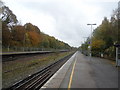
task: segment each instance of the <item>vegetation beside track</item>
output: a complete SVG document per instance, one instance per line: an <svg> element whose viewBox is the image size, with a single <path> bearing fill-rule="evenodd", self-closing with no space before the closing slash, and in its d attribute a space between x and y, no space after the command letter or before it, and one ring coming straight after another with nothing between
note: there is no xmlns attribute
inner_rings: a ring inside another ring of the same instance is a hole
<svg viewBox="0 0 120 90"><path fill-rule="evenodd" d="M3 78L3 87L7 87L24 78L27 77L27 76L32 74L38 71L48 65L68 55L74 52L65 52L61 53L57 52L55 53L43 55L38 56L40 55L38 55L33 57L28 57L19 59L14 61L4 62L3 65L3 74L2 72ZM24 60L21 60L22 59Z"/></svg>

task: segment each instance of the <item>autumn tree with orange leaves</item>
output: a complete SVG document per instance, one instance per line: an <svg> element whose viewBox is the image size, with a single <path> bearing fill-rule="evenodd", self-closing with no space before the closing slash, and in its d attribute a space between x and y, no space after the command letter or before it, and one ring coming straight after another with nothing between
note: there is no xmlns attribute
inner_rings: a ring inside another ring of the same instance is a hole
<svg viewBox="0 0 120 90"><path fill-rule="evenodd" d="M49 36L49 35L43 33L43 31L42 33L38 27L30 23L26 23L25 25L20 25L15 14L7 7L5 6L3 6L3 12L2 17L1 19L3 24L2 27L2 34L3 48L9 48L13 47L22 48L40 48L44 49L42 48L53 49L71 49L71 48L68 44L61 41L60 41L54 37Z"/></svg>

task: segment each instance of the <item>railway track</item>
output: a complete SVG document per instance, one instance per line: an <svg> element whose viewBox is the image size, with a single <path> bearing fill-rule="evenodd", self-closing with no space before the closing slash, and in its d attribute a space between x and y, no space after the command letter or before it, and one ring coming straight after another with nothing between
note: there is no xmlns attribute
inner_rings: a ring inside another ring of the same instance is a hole
<svg viewBox="0 0 120 90"><path fill-rule="evenodd" d="M57 61L44 68L38 72L37 72L22 80L7 88L3 88L2 90L36 90L40 89L47 80L61 67L73 54L73 53L65 57L64 58Z"/></svg>

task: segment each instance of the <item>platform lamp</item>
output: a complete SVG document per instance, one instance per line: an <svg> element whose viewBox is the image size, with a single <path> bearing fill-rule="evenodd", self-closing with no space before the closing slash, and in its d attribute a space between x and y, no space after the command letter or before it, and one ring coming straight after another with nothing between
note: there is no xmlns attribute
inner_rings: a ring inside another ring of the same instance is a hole
<svg viewBox="0 0 120 90"><path fill-rule="evenodd" d="M97 24L86 24L91 26L91 30L90 41L90 59L91 61L92 53L92 28L93 30L92 26Z"/></svg>

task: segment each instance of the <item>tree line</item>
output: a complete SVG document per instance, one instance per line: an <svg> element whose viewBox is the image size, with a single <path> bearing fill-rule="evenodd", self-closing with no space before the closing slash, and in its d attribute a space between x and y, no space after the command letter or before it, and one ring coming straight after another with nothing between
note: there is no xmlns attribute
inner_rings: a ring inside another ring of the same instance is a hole
<svg viewBox="0 0 120 90"><path fill-rule="evenodd" d="M101 24L92 32L92 37L90 38L89 36L87 39L85 42L85 43L82 44L80 48L81 48L82 52L87 55L90 53L88 52L90 52L88 47L91 45L89 43L91 39L92 43L91 42L92 51L92 55L97 56L101 56L102 53L105 56L103 57L108 57L114 59L115 57L115 46L116 44L120 44L120 22L118 10L117 8L116 10L114 10L113 14L112 12L111 18L110 20L105 17L104 18Z"/></svg>
<svg viewBox="0 0 120 90"><path fill-rule="evenodd" d="M2 44L3 48L17 47L32 48L39 48L44 49L42 48L55 49L70 49L74 48L70 46L66 43L57 39L54 37L48 35L40 31L40 29L36 26L30 23L26 23L25 25L21 25L17 19L16 15L10 10L7 6L3 5L2 10L2 15L1 19L2 23Z"/></svg>

